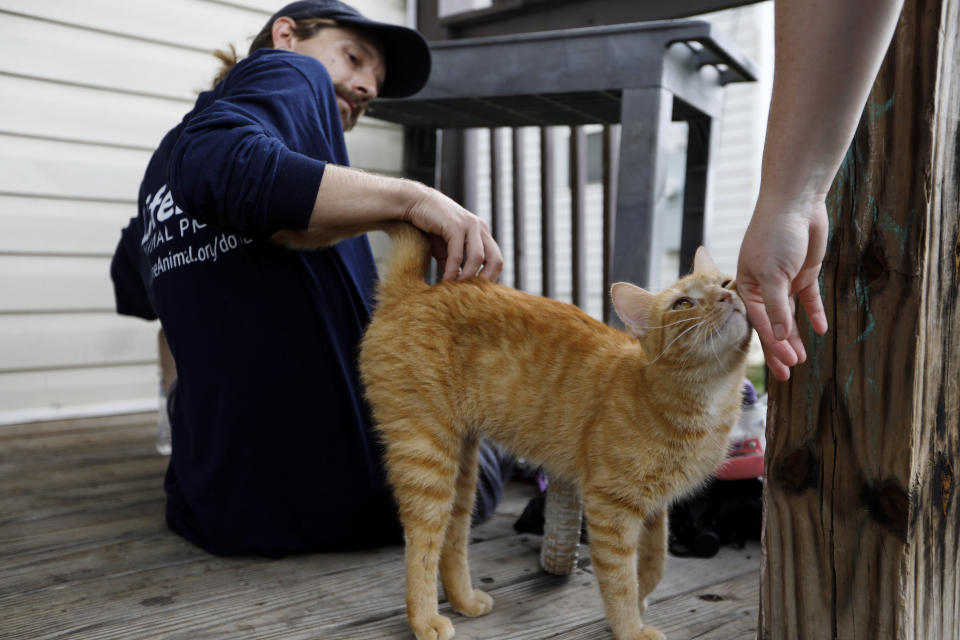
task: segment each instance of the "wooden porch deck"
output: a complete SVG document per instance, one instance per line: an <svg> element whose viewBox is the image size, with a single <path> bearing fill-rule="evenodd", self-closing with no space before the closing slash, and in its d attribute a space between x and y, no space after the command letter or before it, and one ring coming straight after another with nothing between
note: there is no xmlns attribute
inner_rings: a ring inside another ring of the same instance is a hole
<svg viewBox="0 0 960 640"><path fill-rule="evenodd" d="M0 637L8 640L141 638L364 639L411 638L404 616L402 548L393 547L355 553L321 554L277 560L213 557L172 534L164 525L162 479L167 460L153 451L155 413L0 427ZM474 579L497 600L492 613L474 620L453 614L458 639L598 640L611 638L588 559L572 576L561 578L544 574L538 567L539 536L515 534L511 526L533 492L533 487L513 483L496 517L474 530L470 556ZM713 560L669 558L666 576L653 595L647 619L673 639L736 640L756 637L760 550L754 542L741 551L725 547Z"/></svg>

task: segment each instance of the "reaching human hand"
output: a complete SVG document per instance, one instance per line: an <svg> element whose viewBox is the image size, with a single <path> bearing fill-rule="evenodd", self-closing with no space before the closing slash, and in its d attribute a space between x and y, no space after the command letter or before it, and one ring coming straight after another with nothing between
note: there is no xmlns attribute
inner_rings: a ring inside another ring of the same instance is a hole
<svg viewBox="0 0 960 640"><path fill-rule="evenodd" d="M737 289L745 303L748 318L758 334L767 364L776 379L783 381L789 379L791 367L806 360L806 354L794 316L794 295L798 296L814 331L820 335L827 331L827 322L820 296L818 279L826 246L828 223L825 204L822 197L807 201L770 204L759 201L742 243L738 260Z"/></svg>
<svg viewBox="0 0 960 640"><path fill-rule="evenodd" d="M439 191L428 187L422 187L422 194L406 212L405 220L431 235L431 245L434 256L443 269L443 280L464 280L479 275L494 281L498 278L503 266L503 259L500 249L491 234L487 223Z"/></svg>

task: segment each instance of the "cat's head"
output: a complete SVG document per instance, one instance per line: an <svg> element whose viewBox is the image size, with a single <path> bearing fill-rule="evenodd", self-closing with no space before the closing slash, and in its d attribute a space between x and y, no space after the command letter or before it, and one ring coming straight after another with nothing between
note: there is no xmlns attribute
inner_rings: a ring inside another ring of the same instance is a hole
<svg viewBox="0 0 960 640"><path fill-rule="evenodd" d="M700 366L715 362L721 366L728 366L743 356L750 338L751 328L747 319L745 305L737 292L733 277L721 274L705 249L701 246L696 253L693 272L659 293L654 294L632 284L618 283L613 285L611 293L615 310L629 332L640 339L649 360L684 366Z"/></svg>

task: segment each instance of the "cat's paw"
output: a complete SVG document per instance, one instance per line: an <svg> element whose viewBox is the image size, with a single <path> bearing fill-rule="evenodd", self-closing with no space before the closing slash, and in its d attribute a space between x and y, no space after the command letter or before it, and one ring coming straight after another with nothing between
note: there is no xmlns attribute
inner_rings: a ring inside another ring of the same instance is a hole
<svg viewBox="0 0 960 640"><path fill-rule="evenodd" d="M654 627L649 625L644 625L639 636L638 635L637 640L665 640L664 634Z"/></svg>
<svg viewBox="0 0 960 640"><path fill-rule="evenodd" d="M410 620L410 625L416 636L417 640L450 640L454 635L454 629L450 620L445 616L438 614L434 614L418 620Z"/></svg>
<svg viewBox="0 0 960 640"><path fill-rule="evenodd" d="M493 598L488 594L477 589L473 589L467 598L462 598L450 599L450 603L453 609L469 617L476 617L487 613L491 611L493 606Z"/></svg>

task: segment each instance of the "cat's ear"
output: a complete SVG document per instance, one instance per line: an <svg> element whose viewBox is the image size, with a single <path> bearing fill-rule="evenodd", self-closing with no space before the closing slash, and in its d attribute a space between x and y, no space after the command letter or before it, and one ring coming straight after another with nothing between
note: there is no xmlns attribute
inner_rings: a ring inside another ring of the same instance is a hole
<svg viewBox="0 0 960 640"><path fill-rule="evenodd" d="M720 272L716 264L705 248L706 247L700 246L695 253L693 273L697 274L714 273Z"/></svg>
<svg viewBox="0 0 960 640"><path fill-rule="evenodd" d="M611 294L615 311L621 320L635 336L642 337L650 328L655 299L654 295L641 288L629 283L620 282L612 285Z"/></svg>

